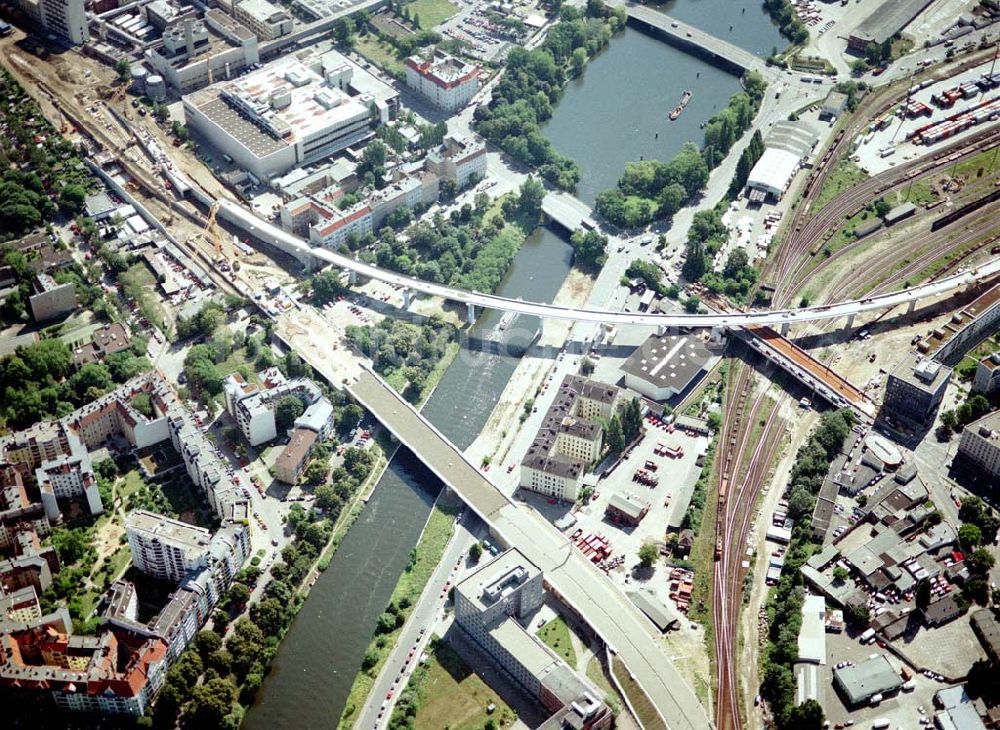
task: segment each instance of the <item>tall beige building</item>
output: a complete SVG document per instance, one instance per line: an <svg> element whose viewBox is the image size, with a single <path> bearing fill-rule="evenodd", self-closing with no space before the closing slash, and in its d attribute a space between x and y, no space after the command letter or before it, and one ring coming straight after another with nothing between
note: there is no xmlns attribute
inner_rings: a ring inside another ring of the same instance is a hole
<svg viewBox="0 0 1000 730"><path fill-rule="evenodd" d="M76 45L84 43L89 36L84 0L41 0L41 11L42 21L47 31L60 36Z"/></svg>
<svg viewBox="0 0 1000 730"><path fill-rule="evenodd" d="M985 471L995 481L1000 478L1000 411L995 411L964 427L958 449L958 454L964 457Z"/></svg>

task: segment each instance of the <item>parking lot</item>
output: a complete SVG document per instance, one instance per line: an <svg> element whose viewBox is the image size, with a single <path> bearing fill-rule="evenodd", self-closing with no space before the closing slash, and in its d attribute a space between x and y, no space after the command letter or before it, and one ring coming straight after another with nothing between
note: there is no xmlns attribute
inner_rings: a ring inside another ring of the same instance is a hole
<svg viewBox="0 0 1000 730"><path fill-rule="evenodd" d="M515 3L483 2L476 0L462 0L459 13L436 28L445 36L467 43L466 53L480 60L490 62L502 62L512 44L523 45L525 41L536 29L534 25L543 21L537 10L537 3L527 0L521 0Z"/></svg>
<svg viewBox="0 0 1000 730"><path fill-rule="evenodd" d="M670 598L670 571L664 567L648 571L637 569L639 548L646 542L663 543L668 525L678 525L682 520L701 469L695 463L708 447L708 437L690 435L679 430L670 431L647 420L645 436L609 475L599 481L589 503L575 508L573 513L578 522L565 533L579 546L586 540L594 546L601 546L602 560L595 552L595 562L617 583L629 590L642 586L663 603L677 605ZM606 516L606 510L614 495L629 496L649 505L649 511L636 526L617 524ZM552 521L566 514L568 506L553 503L541 496L522 490L518 495ZM651 479L649 484L642 484L632 479L642 469ZM683 454L673 458L663 453L654 453L661 444L670 452Z"/></svg>
<svg viewBox="0 0 1000 730"><path fill-rule="evenodd" d="M859 727L870 727L871 723L879 719L888 719L892 728L915 728L931 725L930 715L934 712L933 694L949 685L907 671L913 682L913 691L900 691L883 699L877 707L866 706L851 708L846 705L842 696L835 688L833 680L834 669L839 662L852 662L856 664L864 661L874 654L884 654L894 669L901 671L905 666L896 656L873 645L864 645L847 633L840 634L828 633L826 637L827 651L827 664L818 666L818 686L821 694L819 698L832 727L840 728L849 722ZM902 680L908 675L900 673Z"/></svg>

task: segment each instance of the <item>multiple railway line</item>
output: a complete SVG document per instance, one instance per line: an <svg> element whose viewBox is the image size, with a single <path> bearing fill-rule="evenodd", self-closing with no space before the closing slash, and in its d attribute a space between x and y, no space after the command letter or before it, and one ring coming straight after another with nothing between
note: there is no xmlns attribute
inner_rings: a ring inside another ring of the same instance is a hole
<svg viewBox="0 0 1000 730"><path fill-rule="evenodd" d="M713 624L715 628L715 648L717 697L715 722L717 730L740 730L743 725L739 680L744 674L736 671L740 609L743 597L742 585L745 572L742 557L753 523L754 509L783 433L777 405L769 410L759 432L755 428L760 421L768 394L767 388L753 397L753 372L750 367L734 361L727 378L727 420L719 445L719 484L716 514L716 541L713 586ZM748 461L744 459L756 436L757 440Z"/></svg>
<svg viewBox="0 0 1000 730"><path fill-rule="evenodd" d="M733 358L727 378L727 404L718 449L719 494L716 514L712 612L715 631L716 703L715 719L718 730L741 730L745 721L738 679L748 676L735 668L739 665L739 618L746 570L742 567L757 503L785 433L779 413L786 396L767 406L765 390L753 397L753 369ZM815 257L847 221L880 197L1000 145L1000 127L981 131L925 156L869 178L835 196L818 209L812 209L831 174L867 121L889 111L900 100L888 90L864 98L853 123L840 130L805 184L801 202L787 224L786 242L766 263L762 279L774 282L774 303L782 307L794 296L802 277L833 265L857 244L848 244L817 264ZM963 252L947 263L934 279L953 269L973 253L1000 240L1000 226L995 220L1000 204L987 194L977 209L983 212L973 220L951 214L937 225L940 231L924 231L885 251L879 252L861 275L855 271L844 284L856 296L880 294L922 271L953 251ZM889 270L891 275L876 282L875 277Z"/></svg>
<svg viewBox="0 0 1000 730"><path fill-rule="evenodd" d="M955 143L939 151L929 159L921 158L869 178L841 193L827 203L805 224L793 217L788 243L782 248L775 262L777 272L769 276L776 281L774 300L778 304L789 301L800 283L800 277L823 247L840 229L844 221L860 213L874 200L923 178L933 175L950 166L1000 145L1000 129L990 129ZM820 191L820 187L814 187L808 195L814 200ZM800 205L800 210L807 209L810 200ZM850 248L851 244L839 250Z"/></svg>

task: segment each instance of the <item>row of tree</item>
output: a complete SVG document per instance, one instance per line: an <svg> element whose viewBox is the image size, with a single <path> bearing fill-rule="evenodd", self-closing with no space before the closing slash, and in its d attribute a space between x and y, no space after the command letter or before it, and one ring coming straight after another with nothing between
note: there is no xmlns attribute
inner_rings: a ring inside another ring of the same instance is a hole
<svg viewBox="0 0 1000 730"><path fill-rule="evenodd" d="M540 130L540 125L551 117L554 105L558 102L567 79L581 71L587 60L606 46L614 33L625 26L626 15L623 8L610 9L600 0L589 0L584 11L567 6L560 9L560 21L550 29L543 43L531 51L518 46L511 49L506 61L503 75L494 90L490 104L478 107L475 113L477 131L517 161L536 167L543 178L560 189L574 190L580 175L576 163L557 152Z"/></svg>

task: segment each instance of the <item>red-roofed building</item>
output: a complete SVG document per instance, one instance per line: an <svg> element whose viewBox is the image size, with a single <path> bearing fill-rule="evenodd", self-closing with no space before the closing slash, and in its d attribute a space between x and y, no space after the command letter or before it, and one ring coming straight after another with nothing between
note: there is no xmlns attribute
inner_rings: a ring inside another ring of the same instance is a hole
<svg viewBox="0 0 1000 730"><path fill-rule="evenodd" d="M310 239L312 243L330 248L336 247L346 242L348 238L352 233L360 238L373 231L372 212L370 206L364 202L342 211L338 211L324 224L313 226L309 229Z"/></svg>
<svg viewBox="0 0 1000 730"><path fill-rule="evenodd" d="M439 108L449 111L456 111L466 106L479 89L480 67L463 61L437 49L430 59L426 60L416 55L409 57L406 62L406 82L408 87L419 93Z"/></svg>

